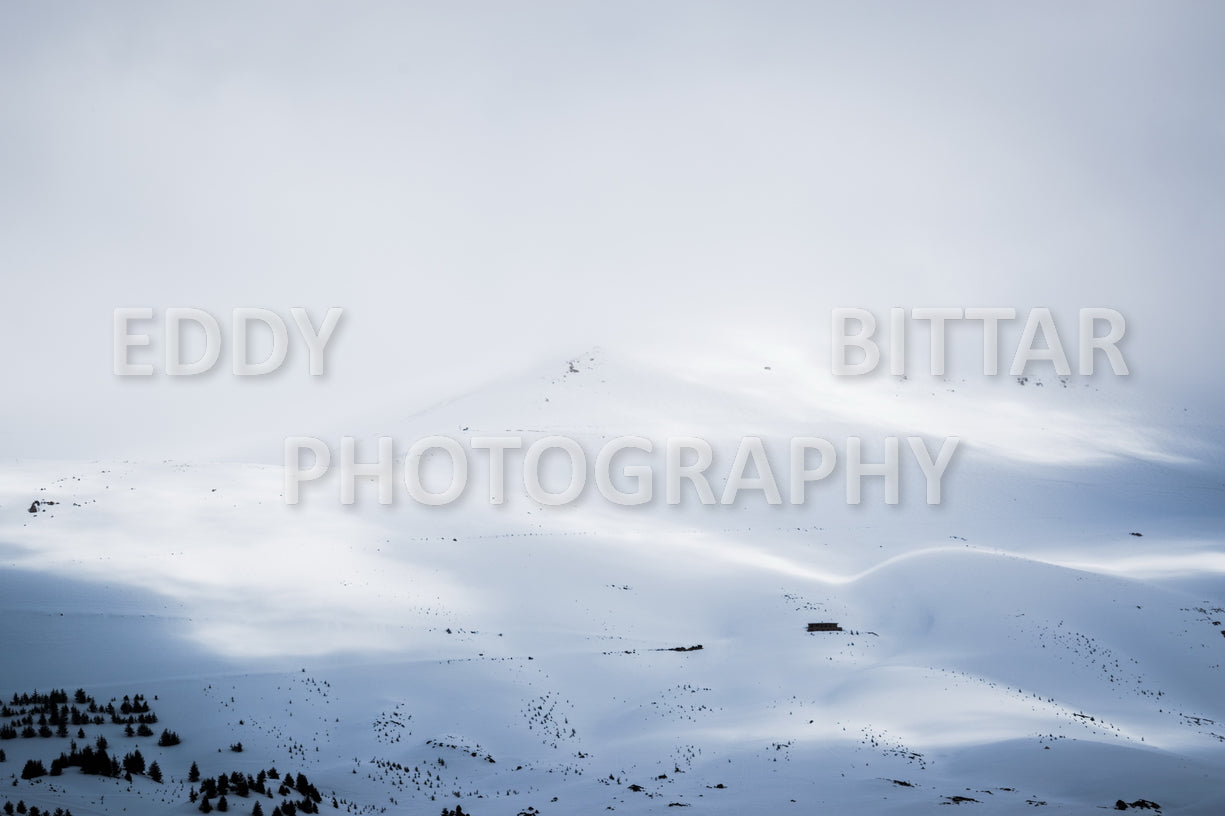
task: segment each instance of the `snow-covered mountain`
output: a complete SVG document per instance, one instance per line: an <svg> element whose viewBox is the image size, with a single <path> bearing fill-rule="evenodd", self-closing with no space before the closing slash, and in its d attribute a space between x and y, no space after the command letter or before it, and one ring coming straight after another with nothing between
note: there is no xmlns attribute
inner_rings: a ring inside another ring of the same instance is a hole
<svg viewBox="0 0 1225 816"><path fill-rule="evenodd" d="M359 484L356 504L341 506L335 474L303 486L299 505L285 506L281 466L163 462L15 462L0 473L1 630L7 658L0 673L0 702L25 692L82 689L101 705L140 693L182 744L159 748L156 738L124 737L122 723L83 724L78 735L0 739L11 781L0 800L75 813L194 813L192 762L208 777L270 769L308 775L326 809L355 813L581 814L598 812L797 813L1055 812L1156 802L1164 813L1217 814L1225 801L1225 708L1220 693L1225 650L1220 423L1188 406L1139 402L1125 383L1058 379L887 379L839 384L800 357L645 359L592 350L419 411L361 412L350 427L295 429L338 447L343 434L357 438L361 460L374 457L377 436L393 437L398 457L423 436L567 435L593 451L613 436L643 435L658 446L645 460L661 469L668 436L710 439L716 495L743 436L760 436L781 479L792 437L829 439L841 461L800 506L772 506L750 490L729 505L655 500L639 507L613 506L593 490L563 508L530 501L517 479L523 451L510 454L505 504L486 502L484 459L474 457L470 492L449 507L417 506L398 482L392 506L379 505L374 484ZM869 480L859 506L845 502L845 439L857 435L876 458L886 436L921 436L932 450L949 434L962 439L939 505L926 504L923 476L903 445L899 504L886 505L879 479ZM51 760L103 734L119 757L137 748L164 771L164 782L64 773L21 780L27 759ZM271 813L287 797L228 794L230 811Z"/></svg>

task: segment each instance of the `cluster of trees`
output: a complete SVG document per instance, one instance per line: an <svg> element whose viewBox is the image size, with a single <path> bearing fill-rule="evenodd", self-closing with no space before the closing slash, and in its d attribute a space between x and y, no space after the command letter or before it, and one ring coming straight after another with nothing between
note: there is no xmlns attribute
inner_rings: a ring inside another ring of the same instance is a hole
<svg viewBox="0 0 1225 816"><path fill-rule="evenodd" d="M60 708L53 707L48 711L27 712L14 717L7 723L0 727L0 740L16 739L19 735L24 738L42 737L47 738L54 736L65 738L69 736L68 725L78 726L92 724L101 725L104 721L100 714L94 718L84 714L74 706L71 710L67 706Z"/></svg>
<svg viewBox="0 0 1225 816"><path fill-rule="evenodd" d="M81 768L81 772L101 777L117 777L143 773L155 782L162 782L162 770L156 761L146 769L145 758L139 748L124 756L123 761L108 753L109 745L105 736L100 736L94 745L78 749L75 739L68 754L61 754L52 760L50 772L41 760L29 760L21 773L21 779L34 779L47 776L59 777L67 768ZM158 742L160 746L179 745L179 735L169 730L164 730ZM0 751L0 758L4 757L4 752Z"/></svg>
<svg viewBox="0 0 1225 816"><path fill-rule="evenodd" d="M36 730L33 723L27 724L19 732L14 724L0 726L0 740L8 740L15 739L19 736L26 739L36 737L49 738L56 736L63 738L69 737L69 733L65 724L61 723L54 732L44 719Z"/></svg>
<svg viewBox="0 0 1225 816"><path fill-rule="evenodd" d="M42 761L33 759L27 761L22 772L22 779L32 779L47 775L60 776L66 768L76 767L84 774L116 778L122 776L130 779L131 775L145 774L155 782L162 782L162 772L156 761L146 768L146 761L139 749L124 755L122 761L108 752L108 746L104 737L99 737L95 746L87 746L80 750L74 740L69 753L63 753L52 761L49 771Z"/></svg>
<svg viewBox="0 0 1225 816"><path fill-rule="evenodd" d="M306 814L319 814L319 809L317 804L305 798L295 803L294 801L284 801L272 809L270 816L295 816L299 813ZM253 808L252 816L261 816L263 810L257 811Z"/></svg>
<svg viewBox="0 0 1225 816"><path fill-rule="evenodd" d="M228 796L233 796L245 799L253 795L270 797L279 796L284 800L272 810L271 816L295 816L299 813L306 814L317 814L323 797L303 772L296 777L290 772L282 779L275 767L261 771L255 776L238 772L202 778L197 764L193 762L188 776L189 782L199 783L199 790L192 786L188 799L193 803L199 802L200 811L206 813L213 811L226 812L229 808ZM253 816L263 816L263 808L257 801L252 811Z"/></svg>
<svg viewBox="0 0 1225 816"><path fill-rule="evenodd" d="M54 736L66 739L69 735L69 726L78 727L78 738L84 738L80 725L103 725L109 716L111 724L132 726L141 725L141 730L132 733L142 736L152 736L152 731L147 727L158 722L144 695L125 696L118 709L113 702L101 707L81 689L77 689L70 706L67 691L59 690L46 694L34 693L14 694L10 703L0 707L0 721L7 721L0 729L0 740Z"/></svg>
<svg viewBox="0 0 1225 816"><path fill-rule="evenodd" d="M14 693L9 703L0 706L0 740L37 737L69 737L68 725L77 726L77 739L85 740L83 725L104 725L108 717L113 724L126 724L125 733L129 736L152 737L154 732L149 726L158 721L144 695L125 696L117 709L114 701L102 707L81 688L71 696L63 689L48 692ZM104 736L99 736L94 745L80 748L75 740L71 742L70 750L51 761L49 770L42 760L29 759L21 771L21 779L30 780L46 776L60 776L68 768L76 767L84 774L131 779L133 774L143 774L155 782L163 782L163 772L156 761L146 767L146 760L138 749L119 758L108 751L109 746ZM6 802L3 808L4 816L72 816L63 809L41 811L36 807L27 808L24 802ZM163 729L157 745L165 747L181 744L179 734ZM0 749L0 763L7 760L5 753Z"/></svg>
<svg viewBox="0 0 1225 816"><path fill-rule="evenodd" d="M150 725L155 724L159 721L155 713L143 713L139 715L129 715L125 717L117 715L110 716L112 724L119 725L123 724L132 725L140 724L143 725Z"/></svg>
<svg viewBox="0 0 1225 816"><path fill-rule="evenodd" d="M36 806L27 807L23 801L19 801L15 807L11 801L6 801L3 807L3 813L7 816L13 816L17 814L21 816L72 816L71 811L58 808L53 812L49 810L41 810Z"/></svg>
<svg viewBox="0 0 1225 816"><path fill-rule="evenodd" d="M199 810L204 813L209 813L215 810L223 813L229 811L229 804L227 798L222 795L214 808L208 799L204 799L201 803ZM299 811L293 802L285 802L273 808L272 816L291 816L298 812L312 812L310 811ZM264 811L260 801L255 801L251 811L251 816L264 816Z"/></svg>
<svg viewBox="0 0 1225 816"><path fill-rule="evenodd" d="M144 695L137 694L132 697L125 695L120 707L120 713L126 716L133 714L150 713L150 708ZM109 708L113 709L113 703Z"/></svg>
<svg viewBox="0 0 1225 816"><path fill-rule="evenodd" d="M15 707L45 706L54 705L58 706L69 702L69 696L65 690L60 689L51 691L45 694L41 694L36 690L31 693L13 694L9 705ZM81 689L77 689L73 698L76 704L83 705L94 700Z"/></svg>
<svg viewBox="0 0 1225 816"><path fill-rule="evenodd" d="M0 707L0 719L15 720L17 725L32 723L35 714L50 719L51 725L56 725L60 719L68 720L70 710L68 706L70 700L66 691L61 690L43 694L38 692L19 694L14 694L10 702ZM72 700L74 704L71 710L79 721L72 724L88 724L92 718L86 717L78 706L91 705L96 712L96 702L79 688Z"/></svg>
<svg viewBox="0 0 1225 816"><path fill-rule="evenodd" d="M158 721L144 695L125 696L117 708L114 700L102 707L81 688L70 697L65 690L14 694L9 704L0 706L0 740L33 737L69 736L68 725L77 726L77 739L85 740L83 725L103 725L109 720L114 725L123 725L126 737L152 737L154 733L150 726ZM281 799L268 816L318 815L323 796L304 773L288 774L282 779L275 766L254 776L237 772L202 779L198 765L193 762L188 777L192 785L189 797L204 813L229 811L229 796L244 799L254 796ZM127 779L143 774L158 784L163 781L163 772L156 761L148 765L139 748L120 757L112 753L105 737L100 735L94 744L80 748L74 739L69 749L50 762L50 769L40 760L32 759L26 762L21 775L26 780L48 776L60 776L68 768L77 768L84 774ZM20 802L15 806L7 802L3 809L4 816L72 816L62 809L41 811ZM162 748L181 744L181 737L175 732L164 728L157 743ZM250 810L252 816L264 816L264 805L257 799ZM447 816L466 816L459 808L445 812ZM231 751L242 752L241 742L230 745ZM7 759L0 749L0 763Z"/></svg>
<svg viewBox="0 0 1225 816"><path fill-rule="evenodd" d="M110 756L104 738L99 738L97 748L86 746L83 750L79 749L74 741L68 754L63 753L51 763L53 775L60 775L68 767L80 768L81 773L115 778L121 775L123 768L118 757Z"/></svg>

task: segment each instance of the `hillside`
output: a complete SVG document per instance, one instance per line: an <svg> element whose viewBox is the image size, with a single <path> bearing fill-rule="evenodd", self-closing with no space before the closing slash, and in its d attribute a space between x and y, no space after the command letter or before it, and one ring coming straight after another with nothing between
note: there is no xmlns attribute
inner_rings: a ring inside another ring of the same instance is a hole
<svg viewBox="0 0 1225 816"><path fill-rule="evenodd" d="M594 446L615 435L706 435L725 469L742 435L760 435L774 455L793 436L864 437L866 447L888 434L933 437L956 425L967 442L938 507L925 504L921 473L905 468L897 507L869 484L858 507L845 504L839 469L801 506L771 506L747 492L731 505L615 507L595 495L558 509L533 504L509 478L505 505L489 506L478 491L443 509L416 506L399 486L392 507L378 505L373 484L360 486L355 506L340 506L333 477L305 487L300 505L283 505L281 467L266 465L111 462L21 462L5 470L0 488L4 664L0 695L79 686L99 701L140 693L183 742L164 748L108 722L71 735L0 740L13 781L0 800L75 813L193 813L191 762L208 777L270 770L308 775L326 809L357 813L575 814L606 810L650 814L681 805L699 813L935 812L951 805L986 813L1065 812L1153 801L1166 813L1216 813L1225 797L1225 713L1219 691L1224 651L1219 468L1204 454L1220 435L1208 422L1194 439L1174 433L1176 406L1117 406L1117 397L1084 387L876 382L861 399L883 408L870 416L802 364L768 359L688 374L597 351L482 388L422 412L369 418L350 431L372 456L376 435L394 436L399 453L427 434L565 434ZM160 764L165 781L64 774L20 780L27 759L52 762L74 739L83 746L99 737ZM230 811L269 813L285 799L229 794ZM837 631L805 631L812 622L838 623Z"/></svg>

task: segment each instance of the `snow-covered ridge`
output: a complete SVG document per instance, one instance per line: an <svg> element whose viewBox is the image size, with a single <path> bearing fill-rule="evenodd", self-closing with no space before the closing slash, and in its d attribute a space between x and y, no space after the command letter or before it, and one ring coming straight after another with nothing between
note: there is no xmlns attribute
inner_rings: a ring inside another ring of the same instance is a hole
<svg viewBox="0 0 1225 816"><path fill-rule="evenodd" d="M1181 442L1157 405L1110 412L1092 387L868 382L871 398L777 357L683 371L591 353L403 417L393 414L338 433L411 439L433 433L565 433L594 442L620 433L706 433L725 460L741 436L936 434L957 430L968 447L943 504L846 505L835 486L804 507L661 505L621 509L594 502L547 509L515 497L499 508L476 501L449 508L378 505L372 488L343 508L325 488L295 508L284 505L279 467L253 464L23 462L6 467L0 480L3 637L20 660L6 665L0 696L38 687L157 695L160 721L184 737L173 749L134 740L167 774L164 784L64 775L24 781L13 791L28 804L90 812L193 812L186 766L194 759L207 774L294 767L346 812L434 812L459 805L467 813L661 812L674 803L717 813L848 808L924 813L950 802L1001 814L1034 807L1060 813L1149 799L1168 812L1212 813L1225 794L1216 769L1225 757L1225 715L1217 691L1223 661L1219 484L1209 455L1215 431ZM28 753L48 761L67 748L55 738L12 741L5 769L19 773ZM810 623L835 623L837 630L808 632ZM1048 433L1061 442L1033 449Z"/></svg>

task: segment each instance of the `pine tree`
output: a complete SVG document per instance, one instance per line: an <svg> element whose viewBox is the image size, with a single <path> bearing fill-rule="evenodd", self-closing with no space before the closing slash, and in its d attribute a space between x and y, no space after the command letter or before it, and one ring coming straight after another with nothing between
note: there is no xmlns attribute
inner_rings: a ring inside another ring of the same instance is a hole
<svg viewBox="0 0 1225 816"><path fill-rule="evenodd" d="M189 773L188 781L192 783L196 783L200 781L200 771L196 762L193 761Z"/></svg>
<svg viewBox="0 0 1225 816"><path fill-rule="evenodd" d="M263 812L262 807L259 801L255 801L252 811L251 816L263 816Z"/></svg>
<svg viewBox="0 0 1225 816"><path fill-rule="evenodd" d="M149 767L147 773L148 777L153 781L160 784L163 780L163 776L160 767L155 760Z"/></svg>
<svg viewBox="0 0 1225 816"><path fill-rule="evenodd" d="M218 801L216 808L218 812L228 812L228 802L226 796L221 796Z"/></svg>
<svg viewBox="0 0 1225 816"><path fill-rule="evenodd" d="M21 776L22 780L28 780L47 775L47 770L44 764L40 761L32 759L27 761L23 769Z"/></svg>
<svg viewBox="0 0 1225 816"><path fill-rule="evenodd" d="M125 755L123 762L124 769L128 772L138 774L144 773L146 767L145 760L138 748L132 753Z"/></svg>

